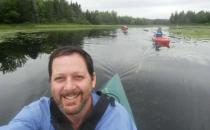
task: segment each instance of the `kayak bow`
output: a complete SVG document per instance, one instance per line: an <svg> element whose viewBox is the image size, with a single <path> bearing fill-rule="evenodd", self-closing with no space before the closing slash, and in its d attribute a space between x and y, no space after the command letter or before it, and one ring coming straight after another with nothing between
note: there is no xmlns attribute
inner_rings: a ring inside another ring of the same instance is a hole
<svg viewBox="0 0 210 130"><path fill-rule="evenodd" d="M115 100L116 100L125 107L125 108L129 113L133 120L135 122L133 114L130 106L126 95L119 76L118 74L115 74L105 85L100 88L100 92L101 91L106 94L115 98Z"/></svg>

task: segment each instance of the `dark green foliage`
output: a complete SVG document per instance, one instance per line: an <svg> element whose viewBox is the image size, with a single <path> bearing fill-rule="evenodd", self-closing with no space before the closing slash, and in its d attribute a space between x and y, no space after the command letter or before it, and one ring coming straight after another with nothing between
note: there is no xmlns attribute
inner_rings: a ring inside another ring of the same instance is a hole
<svg viewBox="0 0 210 130"><path fill-rule="evenodd" d="M63 0L1 0L0 3L0 23L57 23L61 22L65 23L69 22L74 23L80 23L86 21L85 17L83 13L79 4L75 3L70 3L70 5L67 1Z"/></svg>
<svg viewBox="0 0 210 130"><path fill-rule="evenodd" d="M174 12L176 13L172 13L170 19L170 23L175 24L209 24L210 22L210 12L200 11L197 13L196 13L192 11L187 11L186 13L183 11L179 12L181 13Z"/></svg>

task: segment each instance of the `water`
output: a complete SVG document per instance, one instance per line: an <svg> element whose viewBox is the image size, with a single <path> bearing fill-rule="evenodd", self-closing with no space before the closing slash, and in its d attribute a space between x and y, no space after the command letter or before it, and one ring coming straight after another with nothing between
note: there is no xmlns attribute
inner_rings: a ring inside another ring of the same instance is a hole
<svg viewBox="0 0 210 130"><path fill-rule="evenodd" d="M23 106L35 100L44 95L49 95L49 90L47 65L49 54L52 50L60 46L68 45L79 46L83 48L90 53L93 58L97 77L97 87L99 87L109 79L117 72L120 76L133 111L138 128L145 130L209 130L210 112L210 103L208 100L210 97L210 72L210 39L199 40L195 39L190 39L170 34L167 27L163 29L166 35L170 36L171 43L169 48L161 47L158 52L153 48L151 38L156 28L151 27L145 28L129 28L128 33L122 33L120 29L114 30L101 30L81 31L71 32L67 31L61 32L47 32L27 34L20 33L15 37L4 40L0 44L0 105L0 124L4 124L10 120Z"/></svg>

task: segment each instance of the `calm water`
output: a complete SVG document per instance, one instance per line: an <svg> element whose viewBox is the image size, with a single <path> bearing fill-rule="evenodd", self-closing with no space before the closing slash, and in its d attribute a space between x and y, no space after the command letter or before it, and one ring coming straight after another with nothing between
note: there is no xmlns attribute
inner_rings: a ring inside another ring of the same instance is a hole
<svg viewBox="0 0 210 130"><path fill-rule="evenodd" d="M35 100L44 95L49 95L49 89L47 69L47 65L49 54L52 50L60 46L70 45L79 46L83 48L90 53L94 60L97 77L97 86L99 87L109 79L117 72L120 76L133 111L138 127L142 130L210 130L210 71L210 40L206 39L198 40L179 37L168 32L168 28L164 28L165 35L170 36L171 41L170 48L161 48L158 52L153 48L151 38L156 28L141 28L130 28L127 34L122 33L121 30L97 30L69 32L47 32L26 34L20 33L14 37L2 40L0 44L0 125L7 123L23 106Z"/></svg>

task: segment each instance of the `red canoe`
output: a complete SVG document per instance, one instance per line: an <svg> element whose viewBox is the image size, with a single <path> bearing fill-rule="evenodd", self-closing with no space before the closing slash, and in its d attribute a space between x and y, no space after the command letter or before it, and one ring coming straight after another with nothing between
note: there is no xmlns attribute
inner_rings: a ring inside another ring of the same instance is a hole
<svg viewBox="0 0 210 130"><path fill-rule="evenodd" d="M161 46L168 47L169 49L169 43L170 41L168 37L162 36L164 37L153 37L152 39L154 43Z"/></svg>

